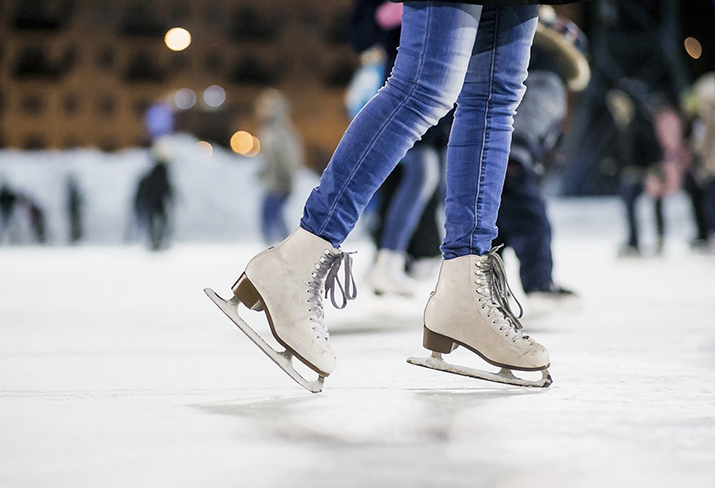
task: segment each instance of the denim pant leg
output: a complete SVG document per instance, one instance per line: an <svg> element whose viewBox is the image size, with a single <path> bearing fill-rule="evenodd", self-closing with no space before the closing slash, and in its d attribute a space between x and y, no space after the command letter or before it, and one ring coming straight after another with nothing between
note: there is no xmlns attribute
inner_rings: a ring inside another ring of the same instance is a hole
<svg viewBox="0 0 715 488"><path fill-rule="evenodd" d="M537 24L538 5L508 7L484 7L473 52L462 91L459 96L449 143L447 161L447 192L445 210L445 241L441 249L446 260L469 254L486 254L490 251L492 241L497 235L496 223L511 141L513 117L524 93L531 45Z"/></svg>
<svg viewBox="0 0 715 488"><path fill-rule="evenodd" d="M283 240L288 234L287 228L283 216L283 209L288 198L287 194L275 192L269 192L264 197L262 208L261 221L261 226L263 237L265 242L271 244Z"/></svg>
<svg viewBox="0 0 715 488"><path fill-rule="evenodd" d="M413 235L426 204L434 193L439 181L439 165L438 156L434 148L418 144L409 151L401 164L402 176L391 202L386 217L381 245L382 249L398 251L405 251Z"/></svg>
<svg viewBox="0 0 715 488"><path fill-rule="evenodd" d="M451 109L462 87L474 46L482 7L475 5L428 2L411 2L404 5L400 47L392 73L386 84L353 120L343 137L321 179L320 185L312 191L305 205L301 227L337 246L346 238L373 194L403 157L414 142Z"/></svg>

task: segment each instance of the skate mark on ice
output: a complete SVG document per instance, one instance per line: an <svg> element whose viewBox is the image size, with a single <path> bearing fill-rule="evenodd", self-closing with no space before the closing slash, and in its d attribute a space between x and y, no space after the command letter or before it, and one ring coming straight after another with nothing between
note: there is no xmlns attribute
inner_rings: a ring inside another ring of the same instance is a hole
<svg viewBox="0 0 715 488"><path fill-rule="evenodd" d="M277 351L272 347L239 316L238 311L239 302L235 297L228 301L223 299L210 288L205 288L204 292L243 333L255 344L277 365L289 376L295 381L303 387L313 393L317 393L321 392L324 384L324 377L319 374L317 379L312 381L307 380L299 373L295 369L292 362L294 356L288 349L281 351Z"/></svg>

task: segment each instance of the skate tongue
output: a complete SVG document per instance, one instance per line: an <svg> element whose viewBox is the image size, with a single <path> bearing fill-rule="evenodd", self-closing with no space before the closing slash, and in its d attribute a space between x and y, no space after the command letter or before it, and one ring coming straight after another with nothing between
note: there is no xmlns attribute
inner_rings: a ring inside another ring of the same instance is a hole
<svg viewBox="0 0 715 488"><path fill-rule="evenodd" d="M503 246L499 246L492 249L489 254L489 262L492 273L492 278L493 298L502 311L513 324L518 331L524 328L519 319L523 317L523 307L514 295L508 283L506 271L504 263L497 251ZM510 302L512 297L519 307L519 313L518 318L511 309Z"/></svg>
<svg viewBox="0 0 715 488"><path fill-rule="evenodd" d="M348 300L354 300L357 296L357 290L352 271L352 258L350 255L356 252L340 252L340 254L336 255L327 274L325 282L325 296L327 299L330 294L330 299L333 306L338 309L345 309ZM338 276L338 273L343 262L345 263L344 270L344 277L345 285L344 288ZM335 296L336 285L340 291L342 298L342 302L340 306L336 303Z"/></svg>

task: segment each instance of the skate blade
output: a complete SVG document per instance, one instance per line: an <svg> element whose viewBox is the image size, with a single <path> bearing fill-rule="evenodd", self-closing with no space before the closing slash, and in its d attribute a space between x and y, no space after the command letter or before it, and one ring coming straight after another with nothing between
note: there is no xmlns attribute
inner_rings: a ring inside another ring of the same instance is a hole
<svg viewBox="0 0 715 488"><path fill-rule="evenodd" d="M313 393L318 393L322 391L324 383L324 377L319 375L317 379L312 381L307 380L295 370L292 363L293 355L290 351L286 350L281 352L277 351L272 347L239 316L238 311L238 306L239 302L234 298L229 301L225 300L218 295L210 288L205 288L204 292L243 333L255 344L277 365L289 376L300 385L304 388Z"/></svg>
<svg viewBox="0 0 715 488"><path fill-rule="evenodd" d="M509 385L527 387L539 387L544 388L552 385L552 380L548 370L542 370L542 378L539 380L529 380L520 378L514 375L511 370L507 368L503 368L497 373L492 373L463 366L453 365L443 360L441 353L433 352L431 357L423 358L409 357L406 362L414 365L445 372Z"/></svg>

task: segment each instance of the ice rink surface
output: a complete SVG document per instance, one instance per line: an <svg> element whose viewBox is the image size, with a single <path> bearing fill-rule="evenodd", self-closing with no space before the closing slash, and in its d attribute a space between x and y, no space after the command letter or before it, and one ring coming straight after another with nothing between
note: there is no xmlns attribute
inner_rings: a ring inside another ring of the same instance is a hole
<svg viewBox="0 0 715 488"><path fill-rule="evenodd" d="M0 248L0 487L383 487L715 487L715 256L692 253L685 244L690 230L684 205L670 210L671 230L665 256L616 259L623 222L615 200L554 203L556 276L559 282L580 292L580 308L541 316L527 308L526 330L550 350L554 383L549 389L528 389L499 385L409 366L405 358L426 353L421 347L421 311L433 283L425 282L416 300L379 300L372 297L364 279L373 254L369 245L357 239L343 246L355 250L359 296L345 311L326 310L339 365L322 394L312 395L296 385L241 334L201 292L208 285L224 295L259 244L180 244L154 255L137 246L107 246ZM457 349L448 360L487 367ZM514 259L506 262L514 275Z"/></svg>

